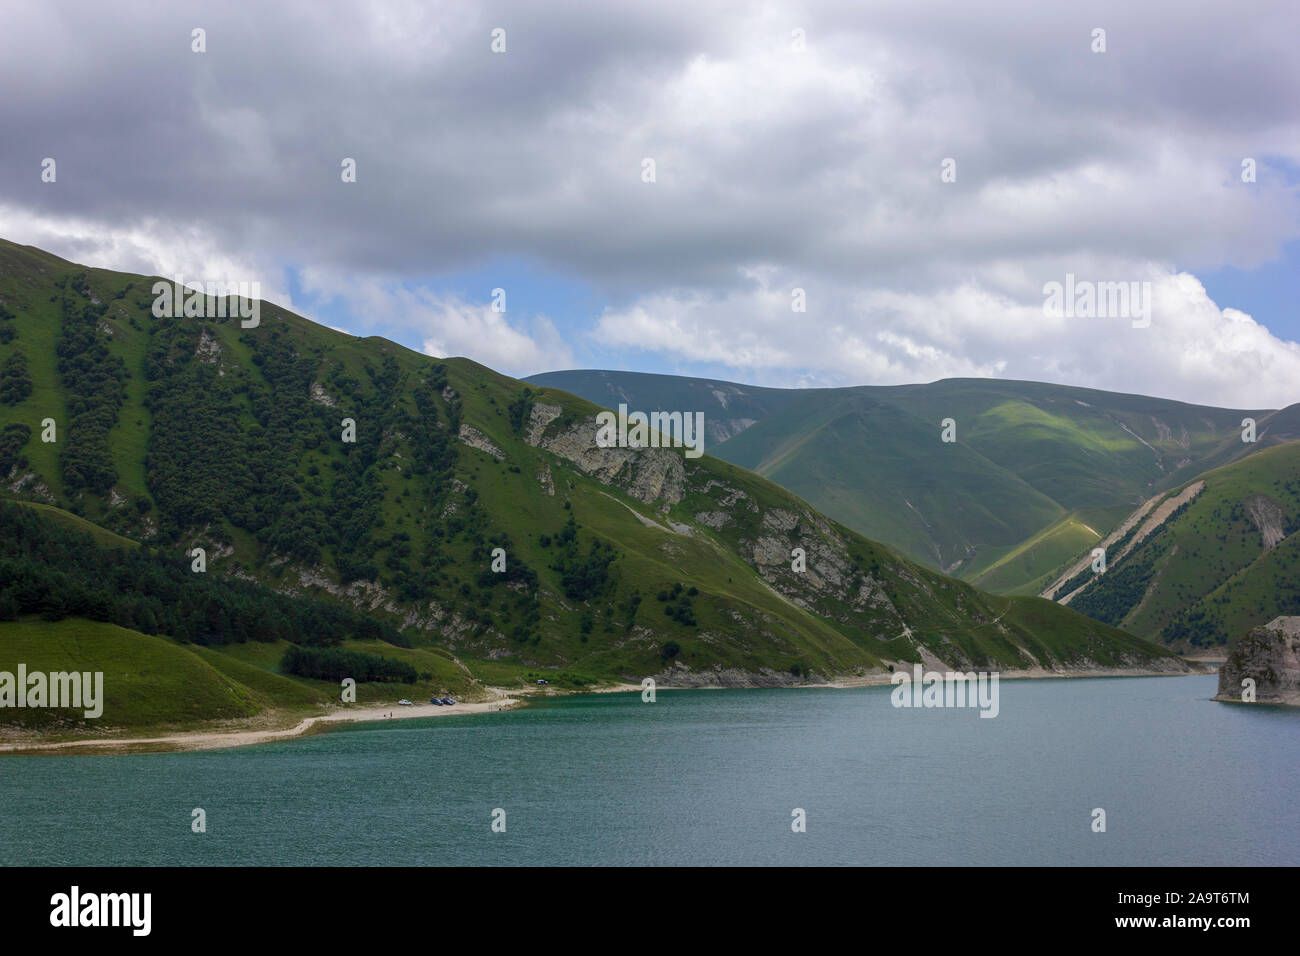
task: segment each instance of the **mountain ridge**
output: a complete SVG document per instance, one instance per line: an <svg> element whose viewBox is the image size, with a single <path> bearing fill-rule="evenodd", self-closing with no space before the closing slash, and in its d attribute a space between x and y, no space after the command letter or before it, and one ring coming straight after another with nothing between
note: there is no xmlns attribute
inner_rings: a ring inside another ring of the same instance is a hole
<svg viewBox="0 0 1300 956"><path fill-rule="evenodd" d="M1185 668L1168 652L1035 597L998 598L912 563L823 515L780 486L707 454L695 461L669 449L601 448L594 439L596 405L562 391L534 388L465 358L434 359L383 339L347 337L264 301L258 328L243 329L235 319L152 316L148 277L86 268L0 241L0 300L11 335L0 347L0 362L21 352L33 387L0 407L0 466L7 495L59 507L108 531L176 555L204 548L208 571L315 600L345 602L391 623L414 648L445 648L485 681L543 670L576 687L611 678L698 682L702 675L742 673L774 685L872 673L926 657L962 668ZM56 442L38 439L45 417L60 423ZM805 552L807 571L792 568L795 549Z"/></svg>
<svg viewBox="0 0 1300 956"><path fill-rule="evenodd" d="M1057 570L1087 545L1096 543L1137 505L1196 474L1300 436L1300 404L1280 409L1226 409L1140 395L1016 380L960 378L915 385L867 386L761 392L769 414L711 451L776 480L836 519L916 560L1001 593L1038 593ZM624 397L639 397L635 385L653 379L656 401L673 401L672 377L602 370L539 374L528 380L562 386L593 401L617 388ZM953 419L957 441L939 448L942 421ZM1241 442L1242 418L1256 419L1256 442ZM699 397L708 393L696 388L679 396ZM747 385L722 383L743 392Z"/></svg>

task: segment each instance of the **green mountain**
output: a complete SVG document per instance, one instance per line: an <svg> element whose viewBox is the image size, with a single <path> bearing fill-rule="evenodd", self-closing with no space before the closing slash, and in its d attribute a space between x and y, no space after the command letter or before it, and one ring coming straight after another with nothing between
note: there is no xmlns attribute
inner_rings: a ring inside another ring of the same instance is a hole
<svg viewBox="0 0 1300 956"><path fill-rule="evenodd" d="M278 666L306 678L339 667L343 650L400 662L414 653L436 655L471 681L510 682L538 672L569 685L653 675L679 683L785 683L872 672L923 658L971 668L1183 666L1167 652L1038 597L996 597L920 566L838 524L774 483L714 457L686 458L678 448L598 448L592 403L556 389L531 387L465 359L435 360L379 338L350 338L263 301L257 328L243 328L238 317L154 317L151 278L83 268L32 248L0 241L0 473L4 495L39 506L6 518L14 542L0 553L0 618L84 617L224 651L252 641L293 649ZM403 669L446 687L451 680L426 660ZM197 547L205 552L202 576L189 565ZM218 300L189 302L213 315ZM144 545L134 559L123 540Z"/></svg>
<svg viewBox="0 0 1300 956"><path fill-rule="evenodd" d="M1104 573L1093 573L1090 557L1083 557L1045 592L1098 619L1179 648L1223 646L1278 616L1300 614L1300 485L1300 442L1269 447L1240 461L1214 469L1156 498L1129 519L1106 545L1107 561Z"/></svg>
<svg viewBox="0 0 1300 956"><path fill-rule="evenodd" d="M568 371L533 376L529 381L566 390L606 405L615 394L632 409L692 409L731 422L731 407L743 407L756 422L709 451L788 488L834 519L925 564L1000 593L1038 593L1068 561L1095 544L1141 502L1195 475L1300 435L1300 404L1280 411L1219 409L1148 397L1029 382L956 378L922 385L779 391L712 381L603 371ZM1258 441L1241 442L1241 421L1255 418ZM942 422L953 419L955 442L943 442ZM727 395L727 404L710 399L714 392Z"/></svg>

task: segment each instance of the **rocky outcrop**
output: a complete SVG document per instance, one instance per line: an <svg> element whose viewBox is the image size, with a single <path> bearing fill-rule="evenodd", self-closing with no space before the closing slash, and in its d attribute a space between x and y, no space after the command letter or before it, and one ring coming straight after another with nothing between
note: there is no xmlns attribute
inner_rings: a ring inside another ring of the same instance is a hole
<svg viewBox="0 0 1300 956"><path fill-rule="evenodd" d="M594 417L584 418L548 437L547 428L561 413L559 406L534 403L524 438L529 444L546 450L574 464L579 470L604 484L622 489L631 496L647 504L661 501L669 505L679 503L684 496L685 470L681 453L673 449L653 448L599 447L596 442L597 427Z"/></svg>
<svg viewBox="0 0 1300 956"><path fill-rule="evenodd" d="M459 430L459 437L461 441L470 446L485 452L499 460L505 460L505 453L498 447L484 434L471 426L462 424Z"/></svg>
<svg viewBox="0 0 1300 956"><path fill-rule="evenodd" d="M562 412L561 406L537 402L532 405L525 435L525 441L530 445L535 447L541 444L546 429L553 421L561 416Z"/></svg>
<svg viewBox="0 0 1300 956"><path fill-rule="evenodd" d="M554 496L555 493L552 475L549 466L545 466L538 473L536 478L544 493L549 496Z"/></svg>
<svg viewBox="0 0 1300 956"><path fill-rule="evenodd" d="M41 501L53 504L57 500L51 492L43 479L34 472L20 472L18 466L14 465L6 479L8 491L18 494L29 495Z"/></svg>
<svg viewBox="0 0 1300 956"><path fill-rule="evenodd" d="M1285 536L1286 515L1283 507L1275 500L1266 494L1258 493L1246 497L1244 504L1248 515L1260 533L1263 546L1266 550L1276 546Z"/></svg>
<svg viewBox="0 0 1300 956"><path fill-rule="evenodd" d="M311 401L329 407L338 407L338 402L326 390L323 386L313 381L310 386L310 397Z"/></svg>
<svg viewBox="0 0 1300 956"><path fill-rule="evenodd" d="M1252 702L1244 681L1253 681L1255 703L1300 705L1300 616L1276 617L1267 625L1253 629L1234 646L1220 670L1218 692L1214 700L1233 702Z"/></svg>
<svg viewBox="0 0 1300 956"><path fill-rule="evenodd" d="M761 508L748 493L695 468L691 473L694 498L711 499L715 506L693 514L696 521L729 537L734 533L735 549L776 593L793 605L842 623L865 620L860 616L866 613L874 623L870 629L881 639L892 637L899 617L881 583L869 573L857 567L846 539L822 516L808 509Z"/></svg>
<svg viewBox="0 0 1300 956"><path fill-rule="evenodd" d="M209 364L218 364L222 353L221 346L215 336L211 335L207 329L203 328L200 333L200 337L195 354L196 360Z"/></svg>

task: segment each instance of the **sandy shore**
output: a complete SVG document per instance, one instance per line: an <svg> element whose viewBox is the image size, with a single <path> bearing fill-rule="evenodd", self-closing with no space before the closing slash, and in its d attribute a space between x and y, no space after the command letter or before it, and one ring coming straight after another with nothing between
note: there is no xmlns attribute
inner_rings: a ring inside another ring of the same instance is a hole
<svg viewBox="0 0 1300 956"><path fill-rule="evenodd" d="M352 706L304 719L292 727L279 729L253 729L226 731L191 731L152 737L120 737L96 739L87 738L47 743L18 741L0 743L0 753L35 753L57 751L113 753L206 750L245 746L301 736L332 723L393 720L487 713L507 710L522 705L515 692L489 688L497 696L486 701L457 703L453 705L416 704L411 706Z"/></svg>

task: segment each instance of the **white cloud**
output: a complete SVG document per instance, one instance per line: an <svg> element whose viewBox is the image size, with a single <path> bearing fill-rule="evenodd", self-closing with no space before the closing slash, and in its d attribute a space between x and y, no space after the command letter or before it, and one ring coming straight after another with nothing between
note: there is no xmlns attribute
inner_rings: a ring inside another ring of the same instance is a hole
<svg viewBox="0 0 1300 956"><path fill-rule="evenodd" d="M509 375L519 377L556 368L574 367L573 352L548 316L534 313L522 323L510 321L511 312L493 312L492 302L478 303L378 276L343 277L334 272L312 268L299 274L303 292L319 304L341 302L361 326L399 339L417 342L424 353L438 357L464 356Z"/></svg>
<svg viewBox="0 0 1300 956"><path fill-rule="evenodd" d="M4 223L4 238L37 247L71 261L107 270L173 278L180 274L186 282L259 282L262 298L294 309L283 270L266 266L238 252L198 225L181 226L153 218L126 229L78 217L44 215L11 206L0 205L0 223Z"/></svg>
<svg viewBox="0 0 1300 956"><path fill-rule="evenodd" d="M518 377L556 368L568 368L574 365L572 352L549 319L541 314L532 316L530 332L522 331L507 322L504 314L492 311L490 304L470 304L457 299L430 299L416 308L413 315L416 322L431 331L423 341L423 352L439 357L468 356L495 369Z"/></svg>
<svg viewBox="0 0 1300 956"><path fill-rule="evenodd" d="M745 380L772 385L792 384L804 369L818 369L818 385L898 384L949 377L1004 377L1157 395L1195 403L1247 408L1280 407L1296 401L1300 369L1300 345L1279 339L1243 312L1217 307L1194 276L1148 265L1141 271L1115 271L1114 266L1104 270L1079 269L1079 279L1151 282L1152 316L1150 327L1135 329L1132 318L1072 318L1044 315L1042 292L1015 299L972 282L931 294L844 290L824 284L808 290L808 314L791 312L789 287L769 273L762 285L713 298L687 293L655 296L603 314L597 323L596 338L612 347L656 351L679 361L720 364L737 370ZM851 301L853 305L831 316L817 316L818 300Z"/></svg>

